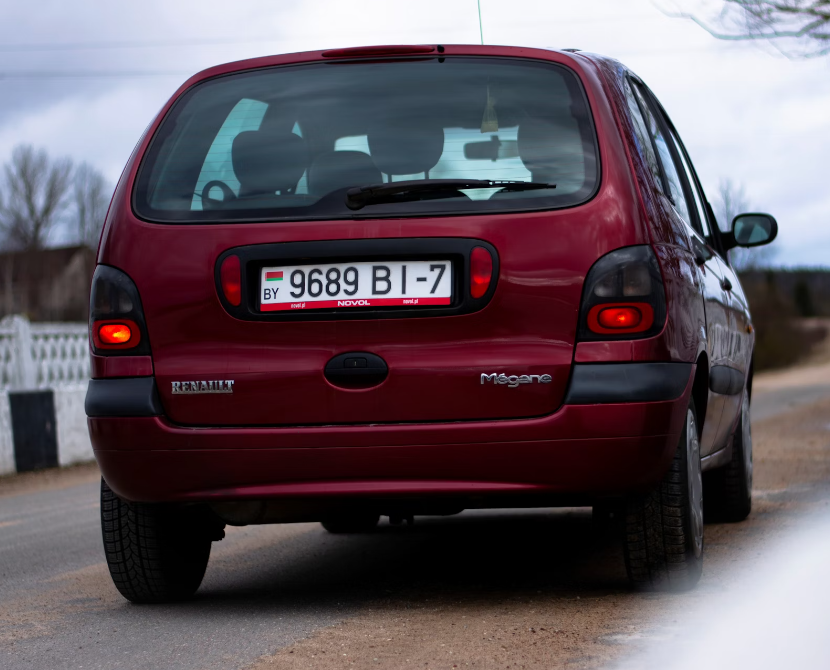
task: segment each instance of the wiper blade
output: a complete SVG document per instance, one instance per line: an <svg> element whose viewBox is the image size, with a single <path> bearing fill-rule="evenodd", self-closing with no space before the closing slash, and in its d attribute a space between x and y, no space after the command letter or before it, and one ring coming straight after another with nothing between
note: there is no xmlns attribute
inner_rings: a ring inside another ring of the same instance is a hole
<svg viewBox="0 0 830 670"><path fill-rule="evenodd" d="M506 191L518 191L556 188L555 184L514 180L448 179L425 179L404 181L355 187L348 190L346 196L346 206L352 210L359 210L369 204L391 203L419 199L422 193L437 193L467 189L496 188Z"/></svg>

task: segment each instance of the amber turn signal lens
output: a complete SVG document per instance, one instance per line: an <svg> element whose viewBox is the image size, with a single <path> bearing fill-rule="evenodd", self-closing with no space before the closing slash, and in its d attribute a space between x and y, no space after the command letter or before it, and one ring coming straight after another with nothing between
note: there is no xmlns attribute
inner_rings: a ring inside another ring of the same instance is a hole
<svg viewBox="0 0 830 670"><path fill-rule="evenodd" d="M101 325L98 330L98 336L102 343L113 345L122 345L128 343L133 335L131 329L127 324L114 323Z"/></svg>
<svg viewBox="0 0 830 670"><path fill-rule="evenodd" d="M492 277L493 267L493 260L489 251L482 247L473 247L470 259L470 290L472 298L482 298L489 288Z"/></svg>
<svg viewBox="0 0 830 670"><path fill-rule="evenodd" d="M638 327L642 320L642 314L639 309L632 307L613 307L601 310L598 315L598 322L602 327L612 329L626 329Z"/></svg>
<svg viewBox="0 0 830 670"><path fill-rule="evenodd" d="M220 280L223 293L228 303L234 306L239 306L241 302L241 269L239 256L234 255L230 255L223 260L220 269Z"/></svg>

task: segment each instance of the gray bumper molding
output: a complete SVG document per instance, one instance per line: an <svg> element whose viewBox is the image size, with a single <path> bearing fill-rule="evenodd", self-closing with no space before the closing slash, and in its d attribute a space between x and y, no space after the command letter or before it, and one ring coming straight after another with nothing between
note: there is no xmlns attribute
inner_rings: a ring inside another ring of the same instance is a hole
<svg viewBox="0 0 830 670"><path fill-rule="evenodd" d="M654 362L632 363L574 364L564 404L590 404L665 401L676 399L682 395L691 375L692 363Z"/></svg>
<svg viewBox="0 0 830 670"><path fill-rule="evenodd" d="M158 394L154 377L135 377L137 378L95 379L90 380L85 401L85 410L88 417L136 417L157 416L163 414L163 410Z"/></svg>

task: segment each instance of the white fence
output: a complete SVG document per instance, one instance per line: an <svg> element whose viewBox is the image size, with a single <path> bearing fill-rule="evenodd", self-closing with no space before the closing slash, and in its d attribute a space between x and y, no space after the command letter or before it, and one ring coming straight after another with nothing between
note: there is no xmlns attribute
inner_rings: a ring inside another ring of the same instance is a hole
<svg viewBox="0 0 830 670"><path fill-rule="evenodd" d="M89 377L89 354L87 325L83 323L42 323L31 324L23 316L9 316L0 321L0 390L27 390L51 388L55 389L81 385L85 386Z"/></svg>
<svg viewBox="0 0 830 670"><path fill-rule="evenodd" d="M84 402L89 375L89 354L87 325L82 323L59 323L31 324L23 316L9 316L0 321L0 474L8 474L19 470L18 457L20 449L41 448L42 445L31 444L25 439L16 439L17 430L29 428L27 416L13 412L10 398L20 392L51 390L54 412L52 449L57 448L56 464L62 466L94 460L87 429Z"/></svg>

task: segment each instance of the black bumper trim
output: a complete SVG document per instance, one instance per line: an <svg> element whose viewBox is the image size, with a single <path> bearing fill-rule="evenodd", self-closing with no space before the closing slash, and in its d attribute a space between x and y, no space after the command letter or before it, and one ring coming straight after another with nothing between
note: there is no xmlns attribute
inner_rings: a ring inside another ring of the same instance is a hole
<svg viewBox="0 0 830 670"><path fill-rule="evenodd" d="M100 379L90 380L85 401L85 411L88 417L138 417L157 416L163 414L163 410L158 394L154 377L138 377L134 378Z"/></svg>
<svg viewBox="0 0 830 670"><path fill-rule="evenodd" d="M584 404L646 402L674 400L681 396L688 383L693 365L688 363L652 362L637 363L574 364L570 383L564 404Z"/></svg>

